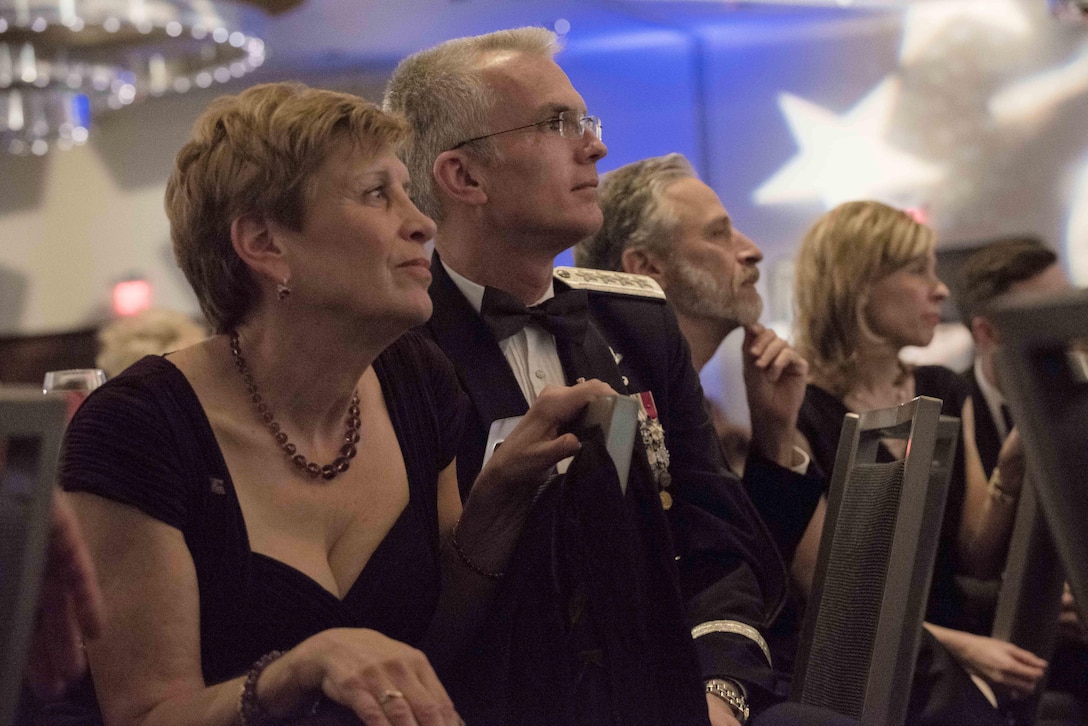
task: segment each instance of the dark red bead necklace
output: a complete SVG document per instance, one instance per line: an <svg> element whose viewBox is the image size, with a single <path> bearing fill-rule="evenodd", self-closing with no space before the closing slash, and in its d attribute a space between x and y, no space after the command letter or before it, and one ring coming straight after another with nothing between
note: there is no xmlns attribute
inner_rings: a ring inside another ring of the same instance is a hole
<svg viewBox="0 0 1088 726"><path fill-rule="evenodd" d="M329 481L349 469L351 460L355 457L357 452L356 445L360 440L359 430L361 426L358 389L354 391L348 411L344 441L339 456L330 463L323 466L308 461L305 456L297 452L297 447L290 441L259 392L251 373L240 350L239 335L233 330L230 334L231 352L236 366L246 386L255 409L263 424L269 429L277 444L290 459L292 463L299 471L304 472L312 478L321 477Z"/></svg>

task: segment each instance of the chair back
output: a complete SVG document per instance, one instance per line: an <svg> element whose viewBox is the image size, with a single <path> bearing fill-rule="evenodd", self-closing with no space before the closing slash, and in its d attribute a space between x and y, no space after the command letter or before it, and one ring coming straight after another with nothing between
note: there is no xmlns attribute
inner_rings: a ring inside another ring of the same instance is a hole
<svg viewBox="0 0 1088 726"><path fill-rule="evenodd" d="M67 414L67 403L62 395L42 395L41 389L0 387L0 614L0 725L12 723L19 695L35 620L36 609L46 557L56 465Z"/></svg>
<svg viewBox="0 0 1088 726"><path fill-rule="evenodd" d="M959 419L940 415L941 400L920 396L900 406L845 416L830 487L827 512L793 680L792 700L829 709L860 720L866 726L896 726L904 722L934 564L959 430ZM906 457L893 462L877 462L881 439L905 439Z"/></svg>
<svg viewBox="0 0 1088 726"><path fill-rule="evenodd" d="M1007 641L1049 660L1057 634L1057 623L1065 576L1058 559L1053 540L1046 525L1034 484L1028 475L1021 488L1004 570L1002 574L991 635L997 639Z"/></svg>
<svg viewBox="0 0 1088 726"><path fill-rule="evenodd" d="M1065 578L1030 475L1025 478L1021 488L1004 568L998 590L991 633L993 638L1015 644L1049 661L1052 656L1058 633L1058 621ZM1016 724L1035 724L1038 718L1047 676L1044 676L1043 685L1030 697L1019 699L1013 704Z"/></svg>
<svg viewBox="0 0 1088 726"><path fill-rule="evenodd" d="M991 316L1000 332L1002 345L998 363L1002 386L1025 446L1029 478L1061 565L1074 596L1081 619L1088 621L1088 529L1083 523L1088 519L1088 499L1083 480L1088 467L1088 291L1082 290L1011 302L998 307Z"/></svg>

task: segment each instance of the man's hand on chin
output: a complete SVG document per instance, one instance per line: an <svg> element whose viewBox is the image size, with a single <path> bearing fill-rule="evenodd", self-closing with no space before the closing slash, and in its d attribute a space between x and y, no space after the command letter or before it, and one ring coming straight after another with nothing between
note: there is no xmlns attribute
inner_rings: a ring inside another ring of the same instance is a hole
<svg viewBox="0 0 1088 726"><path fill-rule="evenodd" d="M765 457L787 467L792 467L797 417L805 392L808 369L807 361L772 330L756 323L745 327L742 355L745 385L751 415L752 445Z"/></svg>

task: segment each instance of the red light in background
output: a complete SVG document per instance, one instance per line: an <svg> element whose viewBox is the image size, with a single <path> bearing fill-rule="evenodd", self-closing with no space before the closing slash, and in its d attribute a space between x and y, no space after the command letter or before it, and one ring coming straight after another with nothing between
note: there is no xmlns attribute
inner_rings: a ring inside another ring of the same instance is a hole
<svg viewBox="0 0 1088 726"><path fill-rule="evenodd" d="M127 280L114 285L112 295L112 306L115 313L120 316L130 316L151 308L152 293L150 284L145 280Z"/></svg>

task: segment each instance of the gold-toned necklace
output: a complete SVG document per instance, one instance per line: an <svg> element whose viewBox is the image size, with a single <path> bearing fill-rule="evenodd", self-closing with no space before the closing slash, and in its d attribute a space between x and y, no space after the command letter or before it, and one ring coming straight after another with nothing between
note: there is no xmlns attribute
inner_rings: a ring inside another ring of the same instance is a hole
<svg viewBox="0 0 1088 726"><path fill-rule="evenodd" d="M230 338L231 352L236 366L247 388L252 403L263 424L267 427L277 444L290 459L292 463L300 472L304 472L312 478L322 477L326 480L330 480L349 469L351 460L358 454L356 446L360 439L359 430L361 426L358 389L354 391L348 410L344 442L337 457L330 463L323 466L308 461L306 457L298 452L295 444L291 442L260 394L253 377L240 350L239 336L236 331L231 331Z"/></svg>

